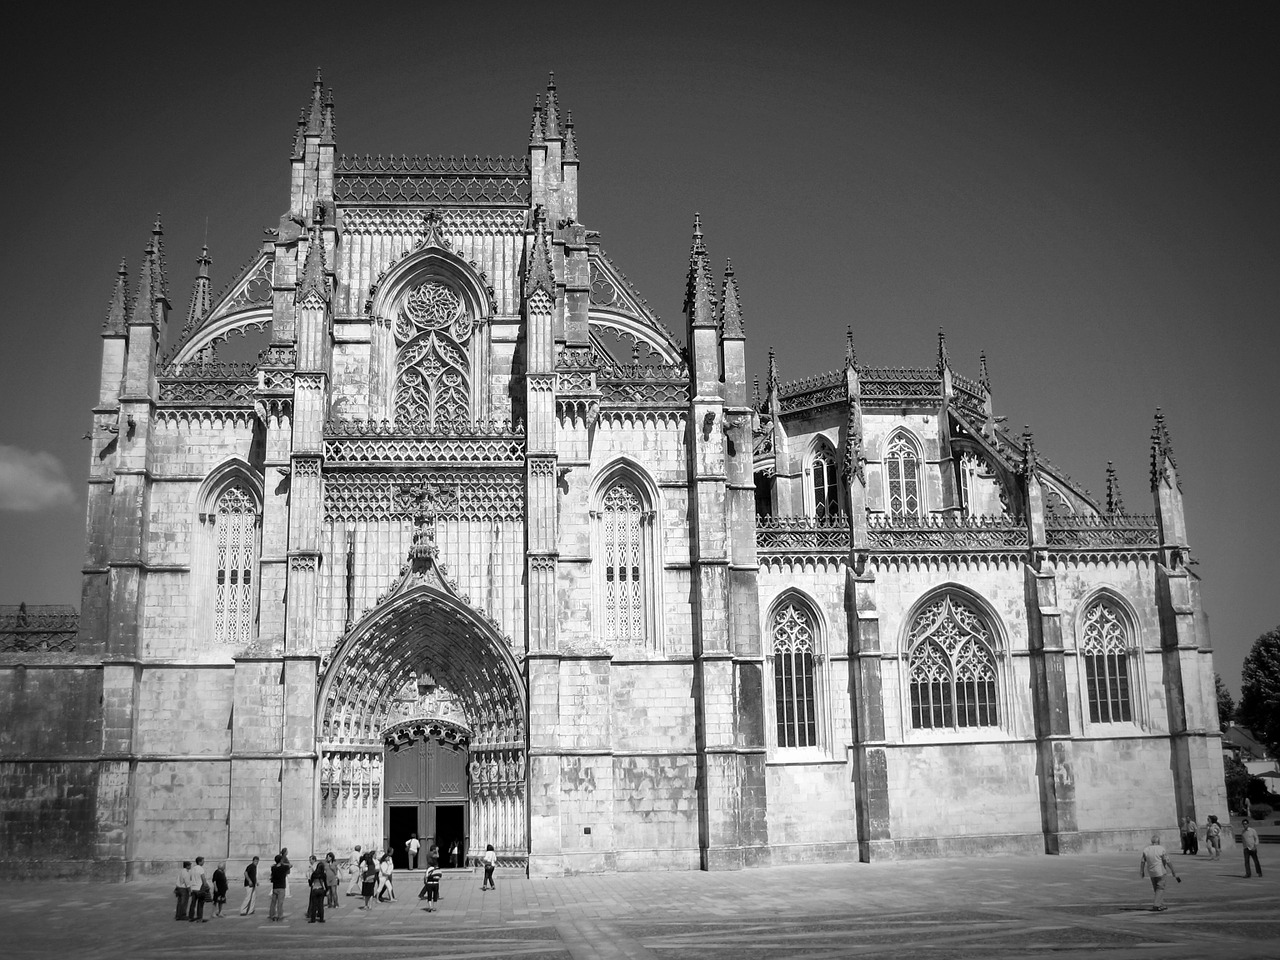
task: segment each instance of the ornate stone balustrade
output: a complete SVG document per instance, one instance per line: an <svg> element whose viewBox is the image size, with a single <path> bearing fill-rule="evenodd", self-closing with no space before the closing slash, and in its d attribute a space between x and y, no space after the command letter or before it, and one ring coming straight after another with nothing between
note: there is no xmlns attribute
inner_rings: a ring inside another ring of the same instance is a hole
<svg viewBox="0 0 1280 960"><path fill-rule="evenodd" d="M1140 548L1153 550L1159 547L1159 537L1156 519L1151 516L1117 514L1097 517L1085 516L1049 517L1046 521L1046 540L1050 549L1057 551Z"/></svg>
<svg viewBox="0 0 1280 960"><path fill-rule="evenodd" d="M936 406L942 399L942 382L935 368L885 367L869 367L859 371L862 402L865 407L880 408L910 406Z"/></svg>
<svg viewBox="0 0 1280 960"><path fill-rule="evenodd" d="M964 517L940 515L925 517L895 517L884 515L873 515L868 518L868 546L874 551L887 552L1000 550L1027 549L1028 541L1025 523L1012 517Z"/></svg>
<svg viewBox="0 0 1280 960"><path fill-rule="evenodd" d="M80 616L75 608L67 605L19 605L0 605L0 652L36 652L71 653L75 651Z"/></svg>
<svg viewBox="0 0 1280 960"><path fill-rule="evenodd" d="M689 403L688 370L684 364L661 364L630 363L617 365L599 375L598 382L604 403L662 407L685 406Z"/></svg>
<svg viewBox="0 0 1280 960"><path fill-rule="evenodd" d="M423 174L428 173L445 173L514 176L528 175L528 161L525 155L503 156L459 156L358 155L343 155L336 160L336 174L393 173Z"/></svg>
<svg viewBox="0 0 1280 960"><path fill-rule="evenodd" d="M165 366L158 374L159 402L163 404L190 404L204 406L251 406L253 392L259 386L260 380L255 363L192 362Z"/></svg>
<svg viewBox="0 0 1280 960"><path fill-rule="evenodd" d="M849 522L847 517L839 516L829 520L822 520L806 517L758 517L756 534L757 548L762 560L771 556L794 555L845 556L849 549Z"/></svg>

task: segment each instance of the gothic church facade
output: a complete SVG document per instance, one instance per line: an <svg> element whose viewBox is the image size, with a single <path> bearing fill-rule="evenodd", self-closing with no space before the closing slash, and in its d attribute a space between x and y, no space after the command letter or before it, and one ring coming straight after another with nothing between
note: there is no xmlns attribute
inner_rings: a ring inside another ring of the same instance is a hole
<svg viewBox="0 0 1280 960"><path fill-rule="evenodd" d="M295 133L288 211L234 281L215 298L203 253L184 324L172 319L159 223L133 282L122 265L102 337L101 387L93 418L84 587L78 625L40 628L41 611L7 611L0 638L2 857L46 873L136 876L197 854L237 861L278 851L348 851L353 843L402 845L412 832L468 854L493 843L503 862L540 875L631 869L724 869L770 863L1004 852L1064 853L1128 844L1187 815L1225 814L1210 644L1188 555L1177 469L1163 420L1152 434L1153 517L1126 514L1113 481L1099 503L997 419L984 364L977 380L954 370L943 340L927 367L875 368L860 363L849 340L840 372L784 384L772 358L763 397L750 388L741 305L731 266L716 283L700 225L694 225L682 339L667 331L578 218L578 147L553 83L535 109L526 153L512 158L350 157L336 153L333 102L318 80ZM223 358L227 340L255 330L267 341L253 364Z"/></svg>

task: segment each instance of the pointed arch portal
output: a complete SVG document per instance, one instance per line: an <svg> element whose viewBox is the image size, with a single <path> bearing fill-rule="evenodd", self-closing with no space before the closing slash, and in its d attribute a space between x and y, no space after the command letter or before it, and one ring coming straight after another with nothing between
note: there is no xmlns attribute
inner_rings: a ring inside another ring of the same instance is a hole
<svg viewBox="0 0 1280 960"><path fill-rule="evenodd" d="M440 842L443 854L456 839L462 853L492 843L504 862L524 862L527 856L526 801L526 697L519 662L493 623L458 597L436 576L436 581L405 585L356 624L339 645L322 676L317 705L317 737L321 751L319 834L334 849L372 842L390 843L398 854L411 831Z"/></svg>

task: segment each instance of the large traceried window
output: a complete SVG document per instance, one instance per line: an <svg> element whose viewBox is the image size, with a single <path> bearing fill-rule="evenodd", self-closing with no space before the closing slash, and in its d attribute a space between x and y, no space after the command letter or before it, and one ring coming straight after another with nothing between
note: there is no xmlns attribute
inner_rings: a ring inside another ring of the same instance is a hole
<svg viewBox="0 0 1280 960"><path fill-rule="evenodd" d="M948 594L928 605L913 620L908 636L911 724L914 729L946 729L999 726L997 674L993 636L983 617L958 597Z"/></svg>
<svg viewBox="0 0 1280 960"><path fill-rule="evenodd" d="M252 638L254 611L254 572L257 556L257 504L250 490L242 482L234 482L218 496L213 514L215 539L213 632L215 643L248 643Z"/></svg>
<svg viewBox="0 0 1280 960"><path fill-rule="evenodd" d="M885 452L885 472L887 487L888 513L895 517L921 517L920 457L917 447L906 434L899 432L890 439Z"/></svg>
<svg viewBox="0 0 1280 960"><path fill-rule="evenodd" d="M398 349L395 380L395 419L397 424L419 429L465 423L470 421L470 360L468 343L475 325L465 304L456 292L441 282L429 281L412 290L404 301L395 325L395 338Z"/></svg>
<svg viewBox="0 0 1280 960"><path fill-rule="evenodd" d="M1111 604L1099 599L1087 609L1083 623L1082 653L1084 657L1090 721L1096 723L1128 722L1132 720L1128 659L1129 639L1125 621Z"/></svg>
<svg viewBox="0 0 1280 960"><path fill-rule="evenodd" d="M775 706L778 747L812 747L818 745L816 708L814 627L810 614L794 602L788 602L777 611L773 621L772 636L775 688Z"/></svg>
<svg viewBox="0 0 1280 960"><path fill-rule="evenodd" d="M810 472L815 518L821 520L830 520L840 514L839 491L835 458L828 448L823 447L817 451L810 463Z"/></svg>
<svg viewBox="0 0 1280 960"><path fill-rule="evenodd" d="M601 517L604 578L604 633L606 641L628 645L642 645L647 638L647 594L648 578L644 504L634 487L624 480L617 480L606 490L602 502Z"/></svg>

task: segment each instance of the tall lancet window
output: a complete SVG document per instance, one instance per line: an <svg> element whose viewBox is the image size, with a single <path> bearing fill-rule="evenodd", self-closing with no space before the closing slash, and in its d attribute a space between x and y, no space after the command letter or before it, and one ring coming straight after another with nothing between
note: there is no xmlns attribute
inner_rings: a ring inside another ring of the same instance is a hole
<svg viewBox="0 0 1280 960"><path fill-rule="evenodd" d="M948 595L937 600L920 612L912 623L907 640L912 728L938 729L997 726L999 722L995 650L991 632L981 615L956 597Z"/></svg>
<svg viewBox="0 0 1280 960"><path fill-rule="evenodd" d="M429 429L470 422L470 363L468 342L475 325L465 304L454 290L439 281L428 281L415 289L405 298L394 330L398 349L395 386L395 418L398 425L415 429Z"/></svg>
<svg viewBox="0 0 1280 960"><path fill-rule="evenodd" d="M1100 600L1089 607L1084 617L1083 632L1083 643L1090 721L1096 723L1128 722L1132 720L1128 660L1128 633L1125 623L1111 605Z"/></svg>
<svg viewBox="0 0 1280 960"><path fill-rule="evenodd" d="M814 516L820 520L829 520L839 515L839 486L837 478L835 459L830 450L824 447L815 454L810 465L814 505Z"/></svg>
<svg viewBox="0 0 1280 960"><path fill-rule="evenodd" d="M223 643L247 643L252 639L254 571L256 562L257 518L256 503L250 491L242 483L234 483L223 491L216 501L214 531L216 539L214 615L214 640Z"/></svg>
<svg viewBox="0 0 1280 960"><path fill-rule="evenodd" d="M772 637L775 687L775 706L778 747L809 747L817 745L814 632L810 615L794 603L788 603L775 614Z"/></svg>
<svg viewBox="0 0 1280 960"><path fill-rule="evenodd" d="M643 644L646 638L645 607L646 579L646 563L643 526L644 518L643 505L636 491L625 481L617 481L607 490L603 498L601 516L603 532L605 640L624 644Z"/></svg>
<svg viewBox="0 0 1280 960"><path fill-rule="evenodd" d="M921 513L920 474L920 457L917 448L904 433L896 433L886 447L885 460L889 513L896 517L919 517Z"/></svg>

